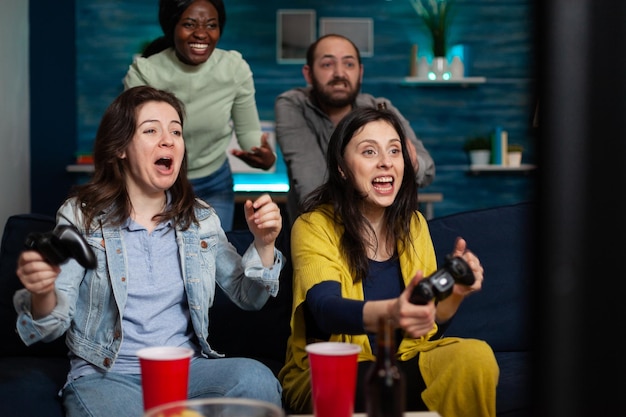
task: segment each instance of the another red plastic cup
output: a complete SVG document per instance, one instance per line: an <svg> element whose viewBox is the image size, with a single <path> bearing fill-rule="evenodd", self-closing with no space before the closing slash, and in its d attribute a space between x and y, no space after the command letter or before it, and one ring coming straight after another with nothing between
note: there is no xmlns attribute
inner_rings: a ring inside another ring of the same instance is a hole
<svg viewBox="0 0 626 417"><path fill-rule="evenodd" d="M181 347L158 346L141 349L136 353L140 361L144 408L146 410L165 403L187 399L190 357L194 354L192 349Z"/></svg>
<svg viewBox="0 0 626 417"><path fill-rule="evenodd" d="M339 342L320 342L307 345L306 350L309 356L312 396L314 415L318 417L353 417L358 362L357 360L361 347L355 344Z"/></svg>

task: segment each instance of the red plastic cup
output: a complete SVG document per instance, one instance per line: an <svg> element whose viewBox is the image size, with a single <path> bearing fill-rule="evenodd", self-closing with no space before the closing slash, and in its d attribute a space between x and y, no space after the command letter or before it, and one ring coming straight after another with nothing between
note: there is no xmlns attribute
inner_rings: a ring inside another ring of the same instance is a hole
<svg viewBox="0 0 626 417"><path fill-rule="evenodd" d="M190 359L194 350L182 347L175 347L159 346L140 349L137 353L140 362L144 407L144 411L159 405L175 401L186 400L188 393L189 367Z"/></svg>
<svg viewBox="0 0 626 417"><path fill-rule="evenodd" d="M307 345L306 349L309 357L313 407L315 417L353 417L358 363L357 359L362 347L354 344L339 342L320 342Z"/></svg>

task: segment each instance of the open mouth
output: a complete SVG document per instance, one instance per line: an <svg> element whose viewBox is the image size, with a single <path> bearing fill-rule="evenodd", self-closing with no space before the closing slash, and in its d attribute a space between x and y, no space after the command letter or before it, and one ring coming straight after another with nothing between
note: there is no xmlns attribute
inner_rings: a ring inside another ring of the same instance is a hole
<svg viewBox="0 0 626 417"><path fill-rule="evenodd" d="M161 158L157 160L155 164L161 166L165 167L166 169L170 169L172 165L172 160L169 158Z"/></svg>
<svg viewBox="0 0 626 417"><path fill-rule="evenodd" d="M189 45L191 49L196 50L204 51L204 50L208 49L208 44L194 43L189 44Z"/></svg>
<svg viewBox="0 0 626 417"><path fill-rule="evenodd" d="M335 80L330 83L331 88L332 87L347 88L349 88L349 85L347 81L343 80Z"/></svg>
<svg viewBox="0 0 626 417"><path fill-rule="evenodd" d="M379 191L388 191L392 189L393 187L394 181L393 177L389 176L384 176L386 177L381 177L375 178L372 182L372 184L373 188Z"/></svg>

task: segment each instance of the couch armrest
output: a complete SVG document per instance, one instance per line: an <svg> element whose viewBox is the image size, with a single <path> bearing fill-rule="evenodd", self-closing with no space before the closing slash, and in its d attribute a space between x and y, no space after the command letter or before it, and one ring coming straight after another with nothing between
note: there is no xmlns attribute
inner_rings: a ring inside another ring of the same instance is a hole
<svg viewBox="0 0 626 417"><path fill-rule="evenodd" d="M65 344L64 336L49 343L40 342L27 347L21 340L15 330L17 314L14 309L12 300L14 292L23 287L16 274L17 259L24 248L24 242L28 234L32 232L46 232L53 229L55 225L54 217L38 214L20 214L9 217L5 225L0 251L0 333L4 342L0 345L0 357L9 356L37 356L41 357L54 356L65 357L68 350Z"/></svg>
<svg viewBox="0 0 626 417"><path fill-rule="evenodd" d="M64 413L61 400L58 393L65 382L69 368L69 361L66 357L60 358L45 358L28 356L14 357L0 358L0 416L32 416L63 417Z"/></svg>

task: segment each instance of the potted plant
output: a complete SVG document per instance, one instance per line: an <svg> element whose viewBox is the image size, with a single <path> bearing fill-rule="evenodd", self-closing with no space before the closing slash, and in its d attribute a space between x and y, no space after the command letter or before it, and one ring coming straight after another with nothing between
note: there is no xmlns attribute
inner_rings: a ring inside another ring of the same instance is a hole
<svg viewBox="0 0 626 417"><path fill-rule="evenodd" d="M453 6L454 0L410 0L411 4L422 21L430 33L432 39L433 67L436 71L440 66L447 67L448 37L453 14Z"/></svg>
<svg viewBox="0 0 626 417"><path fill-rule="evenodd" d="M471 165L485 165L489 164L491 155L491 142L490 137L486 136L479 135L468 138L465 142L463 146L464 151L468 154Z"/></svg>
<svg viewBox="0 0 626 417"><path fill-rule="evenodd" d="M514 167L519 167L521 164L523 150L523 146L519 144L512 143L507 146L507 166Z"/></svg>

